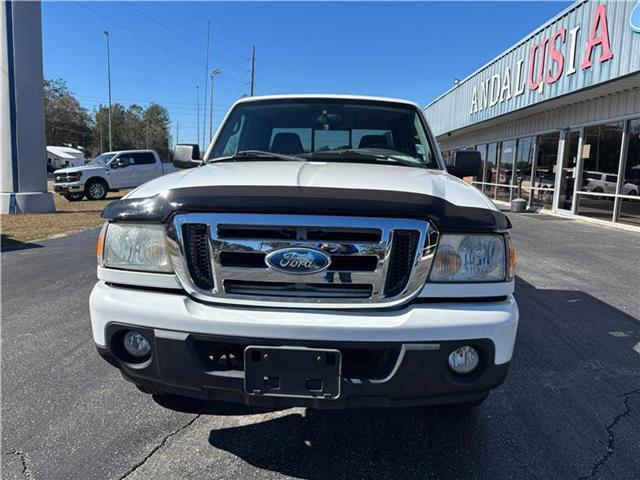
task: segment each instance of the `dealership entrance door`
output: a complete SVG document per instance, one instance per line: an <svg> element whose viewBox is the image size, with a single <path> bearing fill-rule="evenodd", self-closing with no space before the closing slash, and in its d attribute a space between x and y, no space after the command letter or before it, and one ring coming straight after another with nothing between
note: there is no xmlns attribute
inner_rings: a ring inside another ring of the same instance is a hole
<svg viewBox="0 0 640 480"><path fill-rule="evenodd" d="M556 209L568 213L573 213L573 205L574 189L580 185L576 185L578 152L580 143L580 130L572 130L565 133L564 148L562 155L561 163L556 168L557 177L556 190L557 199Z"/></svg>
<svg viewBox="0 0 640 480"><path fill-rule="evenodd" d="M536 152L533 170L534 171L533 178L532 194L530 198L530 204L535 207L542 208L552 208L555 180L555 174L560 136L559 131L547 134L538 136L536 142Z"/></svg>

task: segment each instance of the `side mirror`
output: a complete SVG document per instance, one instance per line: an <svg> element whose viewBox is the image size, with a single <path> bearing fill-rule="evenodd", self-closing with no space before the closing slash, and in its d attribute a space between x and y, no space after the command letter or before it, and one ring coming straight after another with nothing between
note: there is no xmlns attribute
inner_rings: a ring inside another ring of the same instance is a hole
<svg viewBox="0 0 640 480"><path fill-rule="evenodd" d="M174 151L173 165L177 168L184 169L195 167L202 163L200 156L199 145L195 144L177 144Z"/></svg>
<svg viewBox="0 0 640 480"><path fill-rule="evenodd" d="M469 177L475 177L480 178L482 169L482 160L480 152L476 151L459 151L455 153L453 164L447 166L448 173L460 178Z"/></svg>
<svg viewBox="0 0 640 480"><path fill-rule="evenodd" d="M118 158L118 159L113 160L110 164L110 168L115 169L117 169L125 166L121 159Z"/></svg>

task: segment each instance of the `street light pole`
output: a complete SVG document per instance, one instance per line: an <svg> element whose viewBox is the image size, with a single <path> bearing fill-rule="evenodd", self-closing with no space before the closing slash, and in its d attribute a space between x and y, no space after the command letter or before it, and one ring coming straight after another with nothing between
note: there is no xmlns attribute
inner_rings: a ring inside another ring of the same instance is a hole
<svg viewBox="0 0 640 480"><path fill-rule="evenodd" d="M207 98L207 83L209 76L209 58L210 36L210 21L207 22L207 35L206 58L206 64L205 79L204 90L203 113L203 131L202 135L203 147L207 148L206 147L206 120Z"/></svg>
<svg viewBox="0 0 640 480"><path fill-rule="evenodd" d="M104 33L106 37L107 55L108 77L108 95L109 99L108 118L109 147L109 151L112 151L112 105L111 82L110 59L109 31L105 30Z"/></svg>
<svg viewBox="0 0 640 480"><path fill-rule="evenodd" d="M254 85L255 63L255 44L252 48L251 66L250 77L250 96L254 96Z"/></svg>
<svg viewBox="0 0 640 480"><path fill-rule="evenodd" d="M214 104L213 100L214 86L214 78L215 76L220 74L221 72L219 69L215 68L211 71L211 96L210 103L211 101L210 109L210 113L209 132L210 136L209 143L211 142L213 134L212 122L213 116L213 110Z"/></svg>
<svg viewBox="0 0 640 480"><path fill-rule="evenodd" d="M197 143L199 147L200 145L199 126L199 87L197 84L196 88L197 92Z"/></svg>

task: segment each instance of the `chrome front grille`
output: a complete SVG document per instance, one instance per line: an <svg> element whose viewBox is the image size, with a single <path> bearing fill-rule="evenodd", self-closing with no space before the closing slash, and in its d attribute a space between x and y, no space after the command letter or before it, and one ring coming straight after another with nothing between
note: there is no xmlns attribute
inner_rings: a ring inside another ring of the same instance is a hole
<svg viewBox="0 0 640 480"><path fill-rule="evenodd" d="M429 272L437 241L437 231L425 220L355 217L242 214L188 213L175 216L168 233L173 265L180 282L190 294L202 300L233 304L302 307L344 308L350 306L360 308L388 306L400 303L416 295L424 285ZM324 251L330 258L330 265L325 270L308 274L294 274L276 270L267 264L265 257L275 250L289 247L304 247Z"/></svg>

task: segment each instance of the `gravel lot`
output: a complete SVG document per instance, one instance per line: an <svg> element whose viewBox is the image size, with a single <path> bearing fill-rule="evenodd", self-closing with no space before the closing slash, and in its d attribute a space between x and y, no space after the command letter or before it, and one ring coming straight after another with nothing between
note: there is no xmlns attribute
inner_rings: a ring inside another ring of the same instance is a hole
<svg viewBox="0 0 640 480"><path fill-rule="evenodd" d="M163 402L140 393L97 355L92 342L88 318L88 296L95 279L94 230L42 242L2 254L2 479L56 479L311 478L424 478L451 479L562 478L639 479L640 467L640 236L636 233L543 215L511 215L519 258L517 295L522 315L514 359L507 382L476 412L462 417L444 408L384 410L320 411L301 409L266 411L238 405L191 402Z"/></svg>

